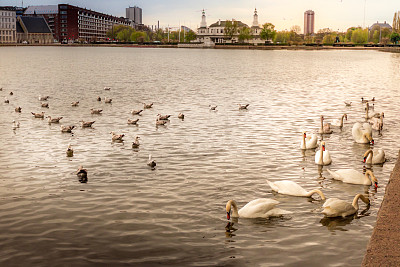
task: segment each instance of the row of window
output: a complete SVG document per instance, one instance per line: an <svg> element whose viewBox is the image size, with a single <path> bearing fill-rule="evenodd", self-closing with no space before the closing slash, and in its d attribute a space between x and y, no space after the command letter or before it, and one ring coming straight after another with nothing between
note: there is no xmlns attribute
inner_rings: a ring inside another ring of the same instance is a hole
<svg viewBox="0 0 400 267"><path fill-rule="evenodd" d="M15 21L14 18L1 18L1 22L9 22L10 23Z"/></svg>
<svg viewBox="0 0 400 267"><path fill-rule="evenodd" d="M10 31L6 30L2 31L4 30L0 31L0 36L11 35L15 35L15 31Z"/></svg>
<svg viewBox="0 0 400 267"><path fill-rule="evenodd" d="M11 12L3 11L1 12L1 16L15 17L15 12Z"/></svg>
<svg viewBox="0 0 400 267"><path fill-rule="evenodd" d="M0 24L0 28L7 29L15 29L16 25L15 27L15 23L13 24L2 24L4 23Z"/></svg>

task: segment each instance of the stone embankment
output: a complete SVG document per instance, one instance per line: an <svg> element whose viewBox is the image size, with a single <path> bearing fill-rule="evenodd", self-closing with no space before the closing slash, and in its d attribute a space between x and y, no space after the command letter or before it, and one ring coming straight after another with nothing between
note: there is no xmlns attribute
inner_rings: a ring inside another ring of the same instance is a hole
<svg viewBox="0 0 400 267"><path fill-rule="evenodd" d="M400 151L399 153L399 157L391 174L386 190L385 195L378 213L376 225L374 229L368 245L366 254L363 260L362 266L400 266Z"/></svg>

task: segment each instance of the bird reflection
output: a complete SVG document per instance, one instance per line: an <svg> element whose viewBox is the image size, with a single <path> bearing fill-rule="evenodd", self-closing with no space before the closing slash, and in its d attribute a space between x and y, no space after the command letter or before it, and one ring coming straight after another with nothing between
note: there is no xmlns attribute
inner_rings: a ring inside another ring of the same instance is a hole
<svg viewBox="0 0 400 267"><path fill-rule="evenodd" d="M369 216L369 213L370 205L367 205L365 209L361 211L359 215L357 213L351 216L344 217L333 217L335 218L323 217L320 221L320 222L323 226L327 227L328 230L333 231L338 231L336 230L343 231L349 231L343 227L349 224L355 219L359 219L365 216Z"/></svg>
<svg viewBox="0 0 400 267"><path fill-rule="evenodd" d="M228 222L226 226L225 227L225 234L227 238L231 238L235 236L237 236L233 233L239 229L233 227L234 223L235 222Z"/></svg>

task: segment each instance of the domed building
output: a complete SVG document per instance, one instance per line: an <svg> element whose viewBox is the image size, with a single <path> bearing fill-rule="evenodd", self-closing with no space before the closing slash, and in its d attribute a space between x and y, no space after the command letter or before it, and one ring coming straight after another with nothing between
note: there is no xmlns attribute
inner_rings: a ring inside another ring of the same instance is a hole
<svg viewBox="0 0 400 267"><path fill-rule="evenodd" d="M258 16L256 8L253 17L253 22L251 27L244 23L243 22L232 19L232 21L227 20L223 21L220 20L214 23L207 27L206 17L204 9L202 12L202 18L200 26L197 30L197 41L207 44L212 43L239 43L239 38L240 30L244 28L250 28L250 33L252 38L243 41L244 43L255 44L263 44L266 42L260 38L260 34L262 29L258 23ZM235 23L237 26L237 31L231 36L233 37L229 36L225 33L225 29L228 23Z"/></svg>

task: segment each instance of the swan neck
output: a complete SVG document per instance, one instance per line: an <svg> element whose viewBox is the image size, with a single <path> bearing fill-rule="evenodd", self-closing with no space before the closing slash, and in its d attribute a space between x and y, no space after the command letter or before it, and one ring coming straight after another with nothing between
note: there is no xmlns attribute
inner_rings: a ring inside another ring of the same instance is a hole
<svg viewBox="0 0 400 267"><path fill-rule="evenodd" d="M323 164L323 146L321 142L320 151L320 160L319 161L322 166Z"/></svg>
<svg viewBox="0 0 400 267"><path fill-rule="evenodd" d="M303 132L303 137L302 138L303 142L302 143L302 147L300 148L305 149L306 149L306 138L304 133Z"/></svg>
<svg viewBox="0 0 400 267"><path fill-rule="evenodd" d="M320 127L322 133L323 129L323 117L321 115L321 129Z"/></svg>
<svg viewBox="0 0 400 267"><path fill-rule="evenodd" d="M320 196L322 200L325 200L326 199L323 193L319 189L315 189L313 190L309 192L308 192L306 196L309 197L310 197L314 194L316 193Z"/></svg>
<svg viewBox="0 0 400 267"><path fill-rule="evenodd" d="M238 210L236 202L237 201L231 200L228 202L231 206L232 213L232 217L239 217Z"/></svg>
<svg viewBox="0 0 400 267"><path fill-rule="evenodd" d="M364 203L369 204L369 199L365 197L365 196L361 194L357 194L354 199L352 204L355 209L358 210L359 208L358 201L361 197L361 199Z"/></svg>

